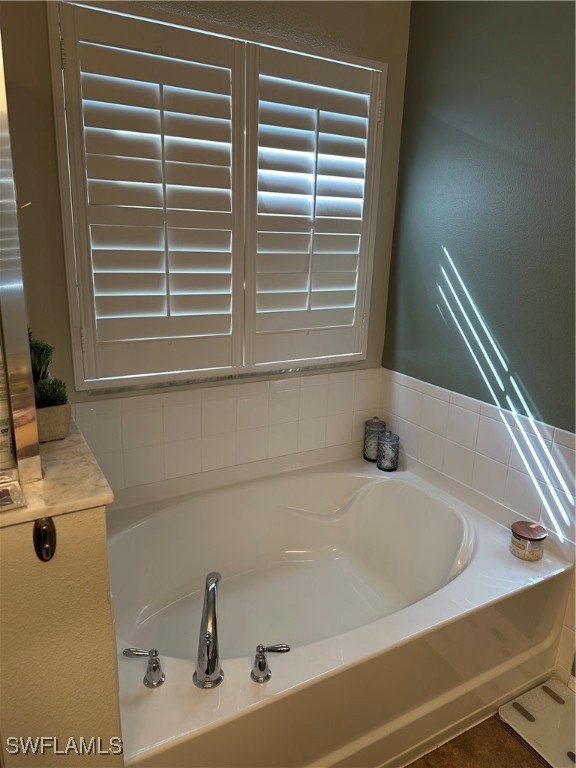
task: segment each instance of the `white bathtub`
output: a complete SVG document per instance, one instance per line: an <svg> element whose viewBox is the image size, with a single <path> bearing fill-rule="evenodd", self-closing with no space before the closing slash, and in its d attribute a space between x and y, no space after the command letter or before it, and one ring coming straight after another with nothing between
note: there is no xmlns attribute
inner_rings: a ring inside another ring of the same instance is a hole
<svg viewBox="0 0 576 768"><path fill-rule="evenodd" d="M569 558L557 542L549 541L543 562L523 563L508 552L511 512L424 469L387 474L360 460L291 472L114 513L109 545L111 582L119 652L125 646L158 647L167 680L161 688L151 691L142 685L145 662L119 657L120 704L126 761L137 766L213 766L404 765L436 743L488 714L503 700L551 675L561 623L558 607L569 585ZM218 596L218 624L224 681L216 690L201 690L192 685L205 577L213 569L222 573ZM249 675L256 644L289 643L291 653L269 657L273 677L263 686L252 682Z"/></svg>

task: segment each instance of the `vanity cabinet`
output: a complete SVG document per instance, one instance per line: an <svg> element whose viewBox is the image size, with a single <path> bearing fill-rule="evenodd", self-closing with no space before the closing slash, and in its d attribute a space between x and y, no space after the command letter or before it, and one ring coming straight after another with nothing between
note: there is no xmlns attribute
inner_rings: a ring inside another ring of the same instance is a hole
<svg viewBox="0 0 576 768"><path fill-rule="evenodd" d="M24 487L28 507L0 513L0 734L2 740L2 764L7 768L14 766L119 766L123 764L117 688L116 649L108 579L105 506L112 498L110 490L76 429L66 441L71 450L67 456L64 445L47 444L43 452L53 459L43 462L45 479ZM34 520L51 517L56 533L55 555L48 562L39 559L34 546Z"/></svg>

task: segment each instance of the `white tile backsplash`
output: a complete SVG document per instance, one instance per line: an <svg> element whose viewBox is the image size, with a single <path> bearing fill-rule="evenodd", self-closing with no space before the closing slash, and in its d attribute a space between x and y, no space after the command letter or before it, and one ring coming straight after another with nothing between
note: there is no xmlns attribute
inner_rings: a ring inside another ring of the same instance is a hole
<svg viewBox="0 0 576 768"><path fill-rule="evenodd" d="M237 385L233 384L226 384L228 385L220 386L208 387L200 390L201 394L201 398L203 402L235 398L237 393Z"/></svg>
<svg viewBox="0 0 576 768"><path fill-rule="evenodd" d="M550 463L548 469L548 478L550 483L556 488L560 490L569 491L574 488L575 482L575 459L576 455L574 450L562 444L554 443L551 449Z"/></svg>
<svg viewBox="0 0 576 768"><path fill-rule="evenodd" d="M115 451L121 451L123 447L122 436L122 425L118 414L105 414L85 416L81 415L79 416L77 411L75 419L77 424L94 453L107 453Z"/></svg>
<svg viewBox="0 0 576 768"><path fill-rule="evenodd" d="M448 402L426 394L422 397L421 425L424 429L444 437L446 434L449 407Z"/></svg>
<svg viewBox="0 0 576 768"><path fill-rule="evenodd" d="M421 386L419 391L421 391L423 395L425 395L449 402L450 400L450 391L431 384L426 382L420 382Z"/></svg>
<svg viewBox="0 0 576 768"><path fill-rule="evenodd" d="M263 427L268 425L269 421L269 399L268 390L264 393L258 393L258 391L252 391L254 392L238 396L237 401L237 418L236 429L243 430L253 427Z"/></svg>
<svg viewBox="0 0 576 768"><path fill-rule="evenodd" d="M521 472L541 482L546 482L552 446L552 442L523 429L515 428L513 431L511 451L509 464L511 468Z"/></svg>
<svg viewBox="0 0 576 768"><path fill-rule="evenodd" d="M385 374L391 382L421 392L423 391L423 382L407 375L399 372L387 369Z"/></svg>
<svg viewBox="0 0 576 768"><path fill-rule="evenodd" d="M395 386L392 391L392 408L393 412L406 421L417 424L420 423L423 395L414 389L403 386Z"/></svg>
<svg viewBox="0 0 576 768"><path fill-rule="evenodd" d="M562 633L558 653L557 664L561 667L568 669L572 667L576 646L576 639L574 630L567 628L565 628Z"/></svg>
<svg viewBox="0 0 576 768"><path fill-rule="evenodd" d="M255 428L239 430L235 433L236 450L235 464L251 462L261 460L268 458L269 432L267 425Z"/></svg>
<svg viewBox="0 0 576 768"><path fill-rule="evenodd" d="M363 379L355 382L354 389L354 410L357 411L372 409L376 412L379 404L380 386L380 382L372 379Z"/></svg>
<svg viewBox="0 0 576 768"><path fill-rule="evenodd" d="M475 450L478 432L479 416L478 412L473 411L451 402L449 407L446 437L451 441L471 450ZM460 398L459 402L462 402Z"/></svg>
<svg viewBox="0 0 576 768"><path fill-rule="evenodd" d="M356 371L354 375L356 381L368 380L381 382L382 368L368 368L362 370Z"/></svg>
<svg viewBox="0 0 576 768"><path fill-rule="evenodd" d="M475 455L474 451L460 444L447 439L445 444L443 468L444 473L448 474L459 482L468 485L472 485L474 463Z"/></svg>
<svg viewBox="0 0 576 768"><path fill-rule="evenodd" d="M394 431L400 436L401 442L404 446L405 452L417 458L419 447L419 441L421 429L417 424L406 420L400 417L396 417L394 425Z"/></svg>
<svg viewBox="0 0 576 768"><path fill-rule="evenodd" d="M164 447L165 473L165 477L168 479L194 474L201 472L202 468L201 440L198 436L197 438L189 439L166 443Z"/></svg>
<svg viewBox="0 0 576 768"><path fill-rule="evenodd" d="M522 515L540 522L548 528L574 540L575 435L495 406L383 368L380 398L380 415L400 435L402 452L500 502Z"/></svg>
<svg viewBox="0 0 576 768"><path fill-rule="evenodd" d="M305 420L317 417L325 416L327 411L328 395L328 384L317 386L307 386L300 391L299 416L299 420Z"/></svg>
<svg viewBox="0 0 576 768"><path fill-rule="evenodd" d="M118 401L120 410L124 412L129 412L131 411L141 413L146 410L157 410L161 405L161 395L144 395L142 396L137 396L124 398Z"/></svg>
<svg viewBox="0 0 576 768"><path fill-rule="evenodd" d="M353 381L345 382L347 381L337 382L338 381L329 383L328 393L327 411L328 415L347 413L350 409L350 404L354 402L355 385ZM378 392L378 398L380 393Z"/></svg>
<svg viewBox="0 0 576 768"><path fill-rule="evenodd" d="M164 404L163 413L163 438L165 443L176 441L188 440L192 438L200 437L201 433L202 413L202 407L200 402L189 402L191 403L169 404Z"/></svg>
<svg viewBox="0 0 576 768"><path fill-rule="evenodd" d="M471 411L479 414L481 410L481 402L469 397L456 392L450 391L450 403L463 409Z"/></svg>
<svg viewBox="0 0 576 768"><path fill-rule="evenodd" d="M301 388L313 387L320 386L327 386L330 382L330 378L332 374L313 374L309 376L304 376L300 377L300 384ZM358 374L363 372L358 372Z"/></svg>
<svg viewBox="0 0 576 768"><path fill-rule="evenodd" d="M169 392L162 395L162 403L164 407L172 405L179 405L193 403L199 403L202 398L202 389L195 390L188 389L184 390L178 390L173 392Z"/></svg>
<svg viewBox="0 0 576 768"><path fill-rule="evenodd" d="M494 405L487 403L481 403L480 411L481 415L507 424L512 427L516 424L516 417L512 412L498 408Z"/></svg>
<svg viewBox="0 0 576 768"><path fill-rule="evenodd" d="M112 489L120 489L125 487L124 470L124 455L122 451L114 451L107 453L99 454L97 458L101 469Z"/></svg>
<svg viewBox="0 0 576 768"><path fill-rule="evenodd" d="M349 370L257 382L238 383L97 401L77 404L74 409L77 422L101 465L112 487L116 490L304 451L316 451L335 446L355 445L360 456L365 420L378 413L383 369L376 368L357 371Z"/></svg>
<svg viewBox="0 0 576 768"><path fill-rule="evenodd" d="M124 450L124 482L126 487L141 485L165 479L164 449L164 445L155 445Z"/></svg>
<svg viewBox="0 0 576 768"><path fill-rule="evenodd" d="M269 382L269 390L271 394L274 392L278 392L286 390L300 390L300 381L298 377L292 377L294 378L279 379Z"/></svg>
<svg viewBox="0 0 576 768"><path fill-rule="evenodd" d="M401 451L554 530L556 524L573 539L575 434L517 415L497 407L390 370L376 368L200 388L76 404L74 411L78 423L114 490L260 460L343 445L356 445L360 455L365 420L379 414L401 438Z"/></svg>
<svg viewBox="0 0 576 768"><path fill-rule="evenodd" d="M527 432L541 437L548 441L553 441L554 433L555 428L542 422L533 419L523 415L516 415L516 420L518 428L521 428Z"/></svg>
<svg viewBox="0 0 576 768"><path fill-rule="evenodd" d="M269 426L269 457L271 458L296 453L298 449L298 421L293 421Z"/></svg>
<svg viewBox="0 0 576 768"><path fill-rule="evenodd" d="M269 424L274 425L298 420L300 394L300 389L283 389L270 392L269 403Z"/></svg>
<svg viewBox="0 0 576 768"><path fill-rule="evenodd" d="M201 446L202 456L202 471L209 471L235 465L237 462L236 458L237 454L236 447L236 431L226 433L222 433L214 435L208 435L203 437Z"/></svg>
<svg viewBox="0 0 576 768"><path fill-rule="evenodd" d="M208 436L222 434L235 431L236 427L237 399L234 397L229 398L215 398L202 402L202 436Z"/></svg>
<svg viewBox="0 0 576 768"><path fill-rule="evenodd" d="M574 434L558 428L554 429L554 440L557 444L565 446L570 448L575 451L576 447L576 437Z"/></svg>
<svg viewBox="0 0 576 768"><path fill-rule="evenodd" d="M76 419L95 416L114 415L119 413L121 409L121 400L117 399L110 399L112 400L107 400L91 402L84 402L75 404L75 417Z"/></svg>
<svg viewBox="0 0 576 768"><path fill-rule="evenodd" d="M327 418L326 431L326 446L341 445L347 443L352 442L353 422L353 413L337 413Z"/></svg>
<svg viewBox="0 0 576 768"><path fill-rule="evenodd" d="M257 397L268 396L270 389L270 383L267 381L262 381L260 382L252 382L236 385L236 397L241 398L253 398Z"/></svg>
<svg viewBox="0 0 576 768"><path fill-rule="evenodd" d="M136 448L155 445L159 445L163 443L163 417L161 408L146 408L141 411L129 411L121 413L122 442L125 449Z"/></svg>
<svg viewBox="0 0 576 768"><path fill-rule="evenodd" d="M558 490L549 484L545 486L540 517L540 522L548 528L554 531L570 529L573 531L576 523L574 496Z"/></svg>
<svg viewBox="0 0 576 768"><path fill-rule="evenodd" d="M356 379L360 379L359 372L349 371L344 371L330 374L329 379L329 384L338 383L353 383ZM383 369L373 369L376 370L380 370L380 379Z"/></svg>
<svg viewBox="0 0 576 768"><path fill-rule="evenodd" d="M479 422L476 449L477 453L501 463L504 465L508 464L512 442L512 439L509 428L503 421L500 421L481 415Z"/></svg>
<svg viewBox="0 0 576 768"><path fill-rule="evenodd" d="M439 434L427 429L421 429L419 439L418 453L417 457L419 461L439 471L443 469L446 444L446 439Z"/></svg>
<svg viewBox="0 0 576 768"><path fill-rule="evenodd" d="M481 493L491 498L501 502L504 500L508 470L505 464L477 452L475 457L472 480L472 486Z"/></svg>
<svg viewBox="0 0 576 768"><path fill-rule="evenodd" d="M320 417L300 419L298 423L298 451L307 451L325 447L326 443L326 416L320 416Z"/></svg>

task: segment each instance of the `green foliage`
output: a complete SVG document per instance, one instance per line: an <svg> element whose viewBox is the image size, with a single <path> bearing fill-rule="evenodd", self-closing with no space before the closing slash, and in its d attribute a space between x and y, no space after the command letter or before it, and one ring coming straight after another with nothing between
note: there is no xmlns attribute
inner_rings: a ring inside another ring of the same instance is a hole
<svg viewBox="0 0 576 768"><path fill-rule="evenodd" d="M34 387L36 407L41 408L58 405L63 405L67 403L67 396L66 385L64 381L60 379L52 378L54 379L42 379L36 383Z"/></svg>
<svg viewBox="0 0 576 768"><path fill-rule="evenodd" d="M66 385L63 380L52 378L49 371L54 349L48 342L32 338L32 333L29 329L29 342L36 408L41 408L58 405L67 404L67 394Z"/></svg>
<svg viewBox="0 0 576 768"><path fill-rule="evenodd" d="M33 338L29 329L29 338L31 361L33 380L35 385L39 382L48 378L49 374L49 367L52 361L52 357L54 349L51 345L44 341L38 340Z"/></svg>

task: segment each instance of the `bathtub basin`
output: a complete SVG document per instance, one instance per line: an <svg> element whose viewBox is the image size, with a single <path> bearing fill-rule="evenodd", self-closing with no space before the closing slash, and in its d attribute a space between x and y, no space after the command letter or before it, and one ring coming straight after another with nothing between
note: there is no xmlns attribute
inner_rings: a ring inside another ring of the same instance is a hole
<svg viewBox="0 0 576 768"><path fill-rule="evenodd" d="M110 576L119 652L126 646L158 647L167 679L163 687L152 691L142 686L143 663L118 656L120 700L126 763L135 766L302 766L306 765L401 766L423 753L435 739L446 737L495 710L499 703L551 674L562 620L556 607L569 587L570 558L557 542L550 541L543 561L528 564L508 554L509 524L518 515L418 465L389 475L360 460L301 470L114 512L109 548ZM205 577L212 570L220 571L218 614L223 684L210 692L192 685ZM291 653L271 657L272 679L262 686L249 680L256 644L289 643Z"/></svg>
<svg viewBox="0 0 576 768"><path fill-rule="evenodd" d="M157 647L167 656L193 660L197 649L205 574L214 569L223 576L219 589L219 630L221 655L225 658L248 657L259 643L286 642L295 647L336 636L387 616L435 592L457 576L468 564L473 550L473 527L461 513L400 478L375 479L318 472L311 476L291 475L215 491L165 506L110 541L111 579L118 635L128 646Z"/></svg>

